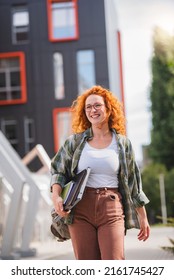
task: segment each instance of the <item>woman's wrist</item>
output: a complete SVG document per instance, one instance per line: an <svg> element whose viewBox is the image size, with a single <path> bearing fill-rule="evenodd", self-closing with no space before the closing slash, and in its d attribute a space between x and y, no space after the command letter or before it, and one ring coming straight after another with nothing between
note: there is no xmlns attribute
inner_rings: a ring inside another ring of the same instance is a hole
<svg viewBox="0 0 174 280"><path fill-rule="evenodd" d="M52 186L52 190L53 196L55 196L60 197L61 195L62 189L60 185L59 184L55 184Z"/></svg>
<svg viewBox="0 0 174 280"><path fill-rule="evenodd" d="M146 211L144 205L143 207L140 207L136 208L136 212L137 210L138 216L142 219L147 219L147 216Z"/></svg>

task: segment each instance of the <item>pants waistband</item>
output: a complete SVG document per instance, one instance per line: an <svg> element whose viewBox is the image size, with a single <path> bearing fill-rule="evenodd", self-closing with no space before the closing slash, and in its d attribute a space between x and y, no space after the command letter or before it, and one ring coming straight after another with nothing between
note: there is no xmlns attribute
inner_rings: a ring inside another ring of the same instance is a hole
<svg viewBox="0 0 174 280"><path fill-rule="evenodd" d="M118 189L119 188L113 188L109 187L111 188L107 187L96 188L88 187L88 185L85 189L85 191L90 192L99 193L105 191L111 190L115 192L119 192Z"/></svg>

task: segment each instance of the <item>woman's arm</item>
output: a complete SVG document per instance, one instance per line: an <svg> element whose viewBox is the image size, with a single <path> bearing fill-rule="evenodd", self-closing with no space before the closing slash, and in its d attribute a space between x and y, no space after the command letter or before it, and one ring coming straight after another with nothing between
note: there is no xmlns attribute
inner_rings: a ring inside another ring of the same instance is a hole
<svg viewBox="0 0 174 280"><path fill-rule="evenodd" d="M56 184L52 185L52 198L54 206L56 212L59 216L64 217L68 216L69 212L68 210L68 212L63 210L63 200L61 196L62 188L59 184Z"/></svg>
<svg viewBox="0 0 174 280"><path fill-rule="evenodd" d="M138 215L139 224L140 226L140 230L138 235L138 239L144 241L148 239L150 234L150 228L147 217L145 206L149 201L149 200L143 191L141 178L141 174L138 166L135 160L134 152L132 146L131 142L129 140L128 145L128 151L129 156L127 159L127 163L129 176L128 180L129 188L131 191L131 195L134 206Z"/></svg>
<svg viewBox="0 0 174 280"><path fill-rule="evenodd" d="M142 207L137 207L136 210L138 214L138 217L140 226L140 230L138 236L138 238L141 242L141 240L145 241L149 238L150 232L150 227L148 221L145 207L144 206Z"/></svg>

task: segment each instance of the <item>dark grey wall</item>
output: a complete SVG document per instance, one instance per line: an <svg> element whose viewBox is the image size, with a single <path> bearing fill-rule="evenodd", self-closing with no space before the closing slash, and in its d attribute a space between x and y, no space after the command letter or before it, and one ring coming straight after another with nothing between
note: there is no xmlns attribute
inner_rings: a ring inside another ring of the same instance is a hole
<svg viewBox="0 0 174 280"><path fill-rule="evenodd" d="M18 120L19 125L18 128L20 143L18 151L22 157L24 154L24 137L23 116L33 117L35 121L35 126L36 144L39 143L43 145L51 158L54 153L52 110L59 107L69 107L77 95L76 50L87 49L92 49L95 51L96 73L96 80L98 84L109 87L106 47L105 21L104 14L104 0L78 0L78 7L79 33L79 40L66 42L50 42L48 39L48 26L46 0L0 0L0 52L8 52L21 51L25 52L26 62L27 89L28 101L26 104L16 105L0 106L0 118L11 116ZM12 45L11 26L11 8L13 4L27 4L29 9L30 21L30 26L29 43L25 44ZM64 68L65 90L66 98L63 100L55 100L54 96L53 63L53 53L58 50L63 54L64 60Z"/></svg>

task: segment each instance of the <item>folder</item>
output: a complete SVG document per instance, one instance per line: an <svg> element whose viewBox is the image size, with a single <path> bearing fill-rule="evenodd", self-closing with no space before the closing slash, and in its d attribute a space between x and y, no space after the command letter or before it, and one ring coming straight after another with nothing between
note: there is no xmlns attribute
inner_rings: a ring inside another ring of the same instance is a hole
<svg viewBox="0 0 174 280"><path fill-rule="evenodd" d="M76 175L72 180L65 185L62 191L61 196L63 199L63 206L65 211L68 211L72 209L82 198L86 185L91 169L88 166L88 168L83 170Z"/></svg>

